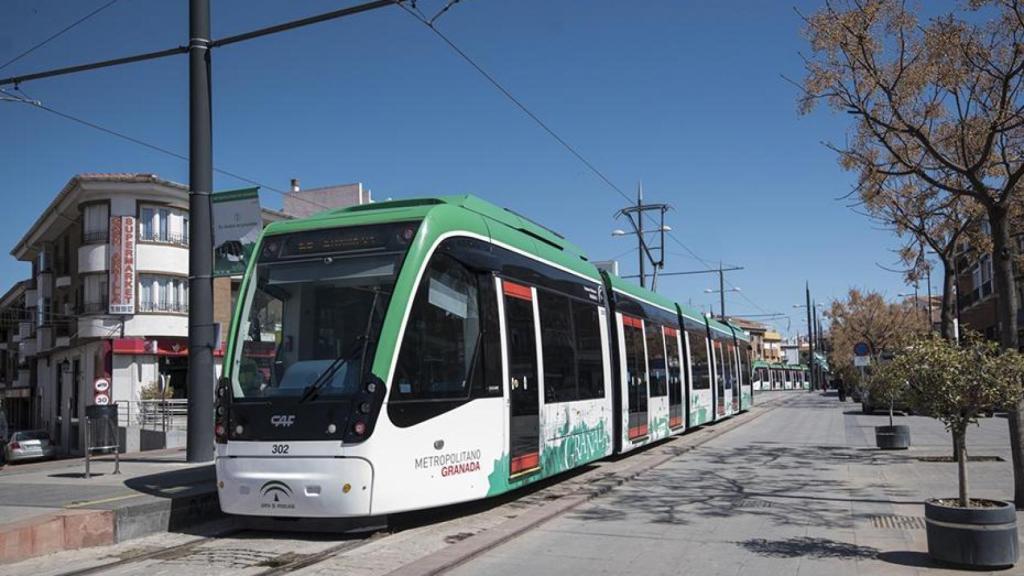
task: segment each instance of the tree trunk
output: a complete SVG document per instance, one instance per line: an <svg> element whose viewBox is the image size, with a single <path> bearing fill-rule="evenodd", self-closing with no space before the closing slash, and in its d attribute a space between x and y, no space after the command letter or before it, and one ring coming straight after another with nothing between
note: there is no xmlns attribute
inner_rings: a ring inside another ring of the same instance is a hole
<svg viewBox="0 0 1024 576"><path fill-rule="evenodd" d="M969 507L969 499L968 492L969 488L968 481L967 465L966 430L962 429L954 433L957 439L956 443L958 447L960 455L958 462L959 492L959 499L961 507Z"/></svg>
<svg viewBox="0 0 1024 576"><path fill-rule="evenodd" d="M952 262L943 257L942 261L943 267L943 290L941 298L940 331L942 337L946 340L951 342L955 340L954 326L953 321L955 317L955 304L956 290L955 286L956 280L954 269Z"/></svg>
<svg viewBox="0 0 1024 576"><path fill-rule="evenodd" d="M991 226L993 247L992 257L993 267L993 277L997 299L997 317L1000 328L1000 342L1003 349L1019 350L1017 313L1019 305L1015 279L1013 275L1013 249L1008 228L1007 210L999 204L988 208L989 222ZM1017 405L1009 408L1009 423L1011 451L1014 475L1014 501L1018 509L1024 508L1024 439L1024 401L1018 401Z"/></svg>
<svg viewBox="0 0 1024 576"><path fill-rule="evenodd" d="M953 458L953 462L960 462L960 448L956 434L952 434Z"/></svg>

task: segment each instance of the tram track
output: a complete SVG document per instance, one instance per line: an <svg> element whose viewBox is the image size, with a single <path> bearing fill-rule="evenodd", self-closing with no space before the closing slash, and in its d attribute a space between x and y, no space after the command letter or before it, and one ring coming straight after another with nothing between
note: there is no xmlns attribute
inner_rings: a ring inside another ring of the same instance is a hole
<svg viewBox="0 0 1024 576"><path fill-rule="evenodd" d="M239 528L232 528L207 536L202 536L184 543L169 547L144 551L123 557L116 561L62 573L58 576L85 576L93 574L98 574L125 566L149 560L159 560L165 557L180 555L211 541L216 538L225 538L245 530Z"/></svg>
<svg viewBox="0 0 1024 576"><path fill-rule="evenodd" d="M261 532L235 527L173 546L140 552L123 557L115 561L71 571L58 573L58 576L82 576L107 573L151 561L185 563L195 554L205 552L210 555L222 554L229 555L233 552L246 552L233 545L219 546L218 540L240 535ZM262 567L267 569L256 572L251 572L249 576L271 576L291 573L333 558L340 554L356 549L389 534L389 532L379 531L363 536L344 540L321 550L306 553L288 552L264 558L247 566L236 566L241 569L248 569Z"/></svg>

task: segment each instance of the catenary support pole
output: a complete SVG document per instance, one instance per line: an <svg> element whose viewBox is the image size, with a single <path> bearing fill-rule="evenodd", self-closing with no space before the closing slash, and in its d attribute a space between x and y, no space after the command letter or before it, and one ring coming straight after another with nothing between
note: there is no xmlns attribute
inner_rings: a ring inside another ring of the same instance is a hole
<svg viewBox="0 0 1024 576"><path fill-rule="evenodd" d="M645 259L643 217L643 200L642 183L639 183L637 190L637 226L638 248L639 273L640 279L640 286L645 288Z"/></svg>
<svg viewBox="0 0 1024 576"><path fill-rule="evenodd" d="M724 319L726 314L725 309L725 300L724 277L724 270L722 262L720 260L719 270L718 268L719 280L720 308L720 318Z"/></svg>
<svg viewBox="0 0 1024 576"><path fill-rule="evenodd" d="M213 459L213 393L214 389L213 338L212 232L210 194L212 190L212 130L211 107L210 15L209 0L189 0L190 29L189 50L189 118L190 122L189 159L189 181L190 239L189 260L188 413L187 444L186 456L188 462L206 462Z"/></svg>
<svg viewBox="0 0 1024 576"><path fill-rule="evenodd" d="M805 282L807 317L808 341L808 361L810 369L811 389L815 389L817 380L813 346L814 338L814 333L812 319L811 301L809 287L809 282Z"/></svg>

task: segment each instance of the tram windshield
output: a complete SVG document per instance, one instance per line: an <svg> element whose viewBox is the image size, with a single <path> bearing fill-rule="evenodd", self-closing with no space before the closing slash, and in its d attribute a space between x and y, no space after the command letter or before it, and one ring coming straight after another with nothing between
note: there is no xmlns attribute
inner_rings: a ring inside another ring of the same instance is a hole
<svg viewBox="0 0 1024 576"><path fill-rule="evenodd" d="M234 399L265 399L279 397L303 401L346 397L355 393L369 365L404 252L387 250L337 251L335 242L330 253L310 254L306 257L288 257L289 238L285 237L279 257L262 255L254 271L238 331L237 376L232 386ZM306 247L310 242L304 239L291 245Z"/></svg>

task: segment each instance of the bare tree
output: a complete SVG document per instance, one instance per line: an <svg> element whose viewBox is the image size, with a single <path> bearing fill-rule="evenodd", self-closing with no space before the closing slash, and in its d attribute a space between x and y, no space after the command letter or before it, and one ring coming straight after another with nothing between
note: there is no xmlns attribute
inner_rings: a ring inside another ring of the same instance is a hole
<svg viewBox="0 0 1024 576"><path fill-rule="evenodd" d="M991 248L1002 347L1018 350L1018 294L1013 272L1014 254L1010 226L1024 195L1024 8L1021 0L970 0L959 8L922 23L903 0L827 0L823 9L806 18L806 31L813 53L807 60L801 109L807 113L820 101L857 118L848 141L838 149L843 167L858 172L862 187L880 187L902 182L924 189L931 188L980 204L991 227ZM1024 507L1024 433L1021 426L1024 404L1020 402L1009 418L1017 507Z"/></svg>
<svg viewBox="0 0 1024 576"><path fill-rule="evenodd" d="M973 243L981 242L979 222L983 213L979 204L969 199L946 194L933 187L920 188L904 181L901 187L889 182L882 186L870 186L862 189L861 199L868 216L893 230L903 243L898 252L901 260L907 267L906 271L907 281L915 283L931 270L926 250L931 249L941 262L943 289L941 295L940 318L940 334L948 340L954 340L954 332L956 267L954 261L958 244L966 239ZM930 326L932 303L928 301L928 322Z"/></svg>
<svg viewBox="0 0 1024 576"><path fill-rule="evenodd" d="M927 332L927 325L913 305L905 302L887 303L882 294L873 291L865 292L852 288L845 299L833 301L831 307L825 314L829 317L833 352L829 363L848 373L853 364L853 348L857 342L867 343L873 361L876 365L883 354L896 352L899 344L912 335Z"/></svg>

